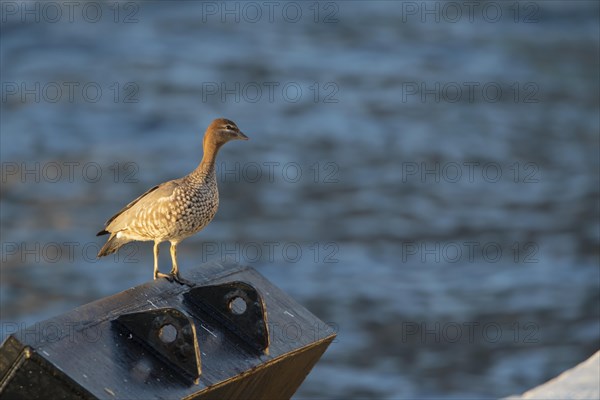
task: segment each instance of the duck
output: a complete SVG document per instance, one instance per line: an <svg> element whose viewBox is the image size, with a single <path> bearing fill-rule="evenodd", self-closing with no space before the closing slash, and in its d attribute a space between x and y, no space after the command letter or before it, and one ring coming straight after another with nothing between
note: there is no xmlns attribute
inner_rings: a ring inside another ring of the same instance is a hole
<svg viewBox="0 0 600 400"><path fill-rule="evenodd" d="M111 235L98 253L98 258L114 253L127 243L135 241L153 241L154 268L153 273L154 279L164 278L183 284L190 284L180 274L177 262L177 246L185 239L204 229L215 217L219 204L219 197L215 164L217 155L222 146L231 141L249 139L232 120L219 118L211 122L205 132L203 140L203 156L200 163L195 170L183 177L162 183L151 188L125 206L105 223L104 229L98 232L96 236ZM158 264L159 244L169 241L172 266L169 274L160 273Z"/></svg>

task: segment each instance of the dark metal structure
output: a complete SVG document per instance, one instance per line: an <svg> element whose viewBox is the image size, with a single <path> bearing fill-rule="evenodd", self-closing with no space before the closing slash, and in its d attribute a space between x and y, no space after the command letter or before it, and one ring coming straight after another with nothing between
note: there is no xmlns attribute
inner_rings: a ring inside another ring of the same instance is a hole
<svg viewBox="0 0 600 400"><path fill-rule="evenodd" d="M233 264L210 263L194 270L188 278L194 285L184 286L162 279L146 283L110 297L99 300L10 335L0 347L0 397L8 399L153 399L275 399L290 398L335 337L334 330L305 309L251 268Z"/></svg>

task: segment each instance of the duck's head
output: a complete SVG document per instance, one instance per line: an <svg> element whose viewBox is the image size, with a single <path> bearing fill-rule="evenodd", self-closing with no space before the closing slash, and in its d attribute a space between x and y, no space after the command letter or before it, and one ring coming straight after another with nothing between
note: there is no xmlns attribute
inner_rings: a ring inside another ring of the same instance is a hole
<svg viewBox="0 0 600 400"><path fill-rule="evenodd" d="M243 133L240 130L234 122L230 120L222 118L213 120L207 129L204 138L204 145L206 146L208 142L213 144L219 147L231 140L248 140L249 138Z"/></svg>

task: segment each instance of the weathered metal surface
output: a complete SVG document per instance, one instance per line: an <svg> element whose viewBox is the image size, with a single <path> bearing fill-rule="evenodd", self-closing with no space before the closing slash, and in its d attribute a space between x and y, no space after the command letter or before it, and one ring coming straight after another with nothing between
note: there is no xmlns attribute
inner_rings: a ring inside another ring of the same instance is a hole
<svg viewBox="0 0 600 400"><path fill-rule="evenodd" d="M107 298L99 300L11 335L0 348L0 397L5 398L89 398L106 399L199 398L288 398L292 395L336 335L333 330L251 268L232 264L210 263L191 271L186 278L194 283L192 288L163 280L152 281ZM195 384L193 371L200 372L200 360L195 370L189 356L190 335L183 333L187 325L186 319L193 328L202 368ZM232 301L237 297L242 298L247 307L242 313ZM172 325L176 332L161 331L166 325ZM265 312L260 319L257 311L261 303ZM173 348L169 345L181 352L180 357L172 354ZM201 301L205 294L208 301Z"/></svg>
<svg viewBox="0 0 600 400"><path fill-rule="evenodd" d="M184 299L210 315L213 319L227 327L229 331L235 334L245 341L249 346L268 355L269 337L264 302L256 289L247 283L236 281L222 284L197 287L184 294ZM241 308L238 312L235 308L238 300Z"/></svg>
<svg viewBox="0 0 600 400"><path fill-rule="evenodd" d="M170 307L160 309L124 314L113 320L114 325L122 328L134 338L144 345L148 351L153 352L177 370L191 377L196 384L201 372L201 361L194 323L189 317L179 310Z"/></svg>

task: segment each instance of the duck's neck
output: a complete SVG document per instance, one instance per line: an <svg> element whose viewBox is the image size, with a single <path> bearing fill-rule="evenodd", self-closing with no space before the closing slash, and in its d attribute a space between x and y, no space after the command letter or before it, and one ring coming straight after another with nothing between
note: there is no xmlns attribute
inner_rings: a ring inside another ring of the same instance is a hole
<svg viewBox="0 0 600 400"><path fill-rule="evenodd" d="M214 172L215 165L216 159L217 154L221 146L216 144L212 141L204 141L203 148L204 148L204 152L202 160L196 169L192 174L199 175L206 175Z"/></svg>

